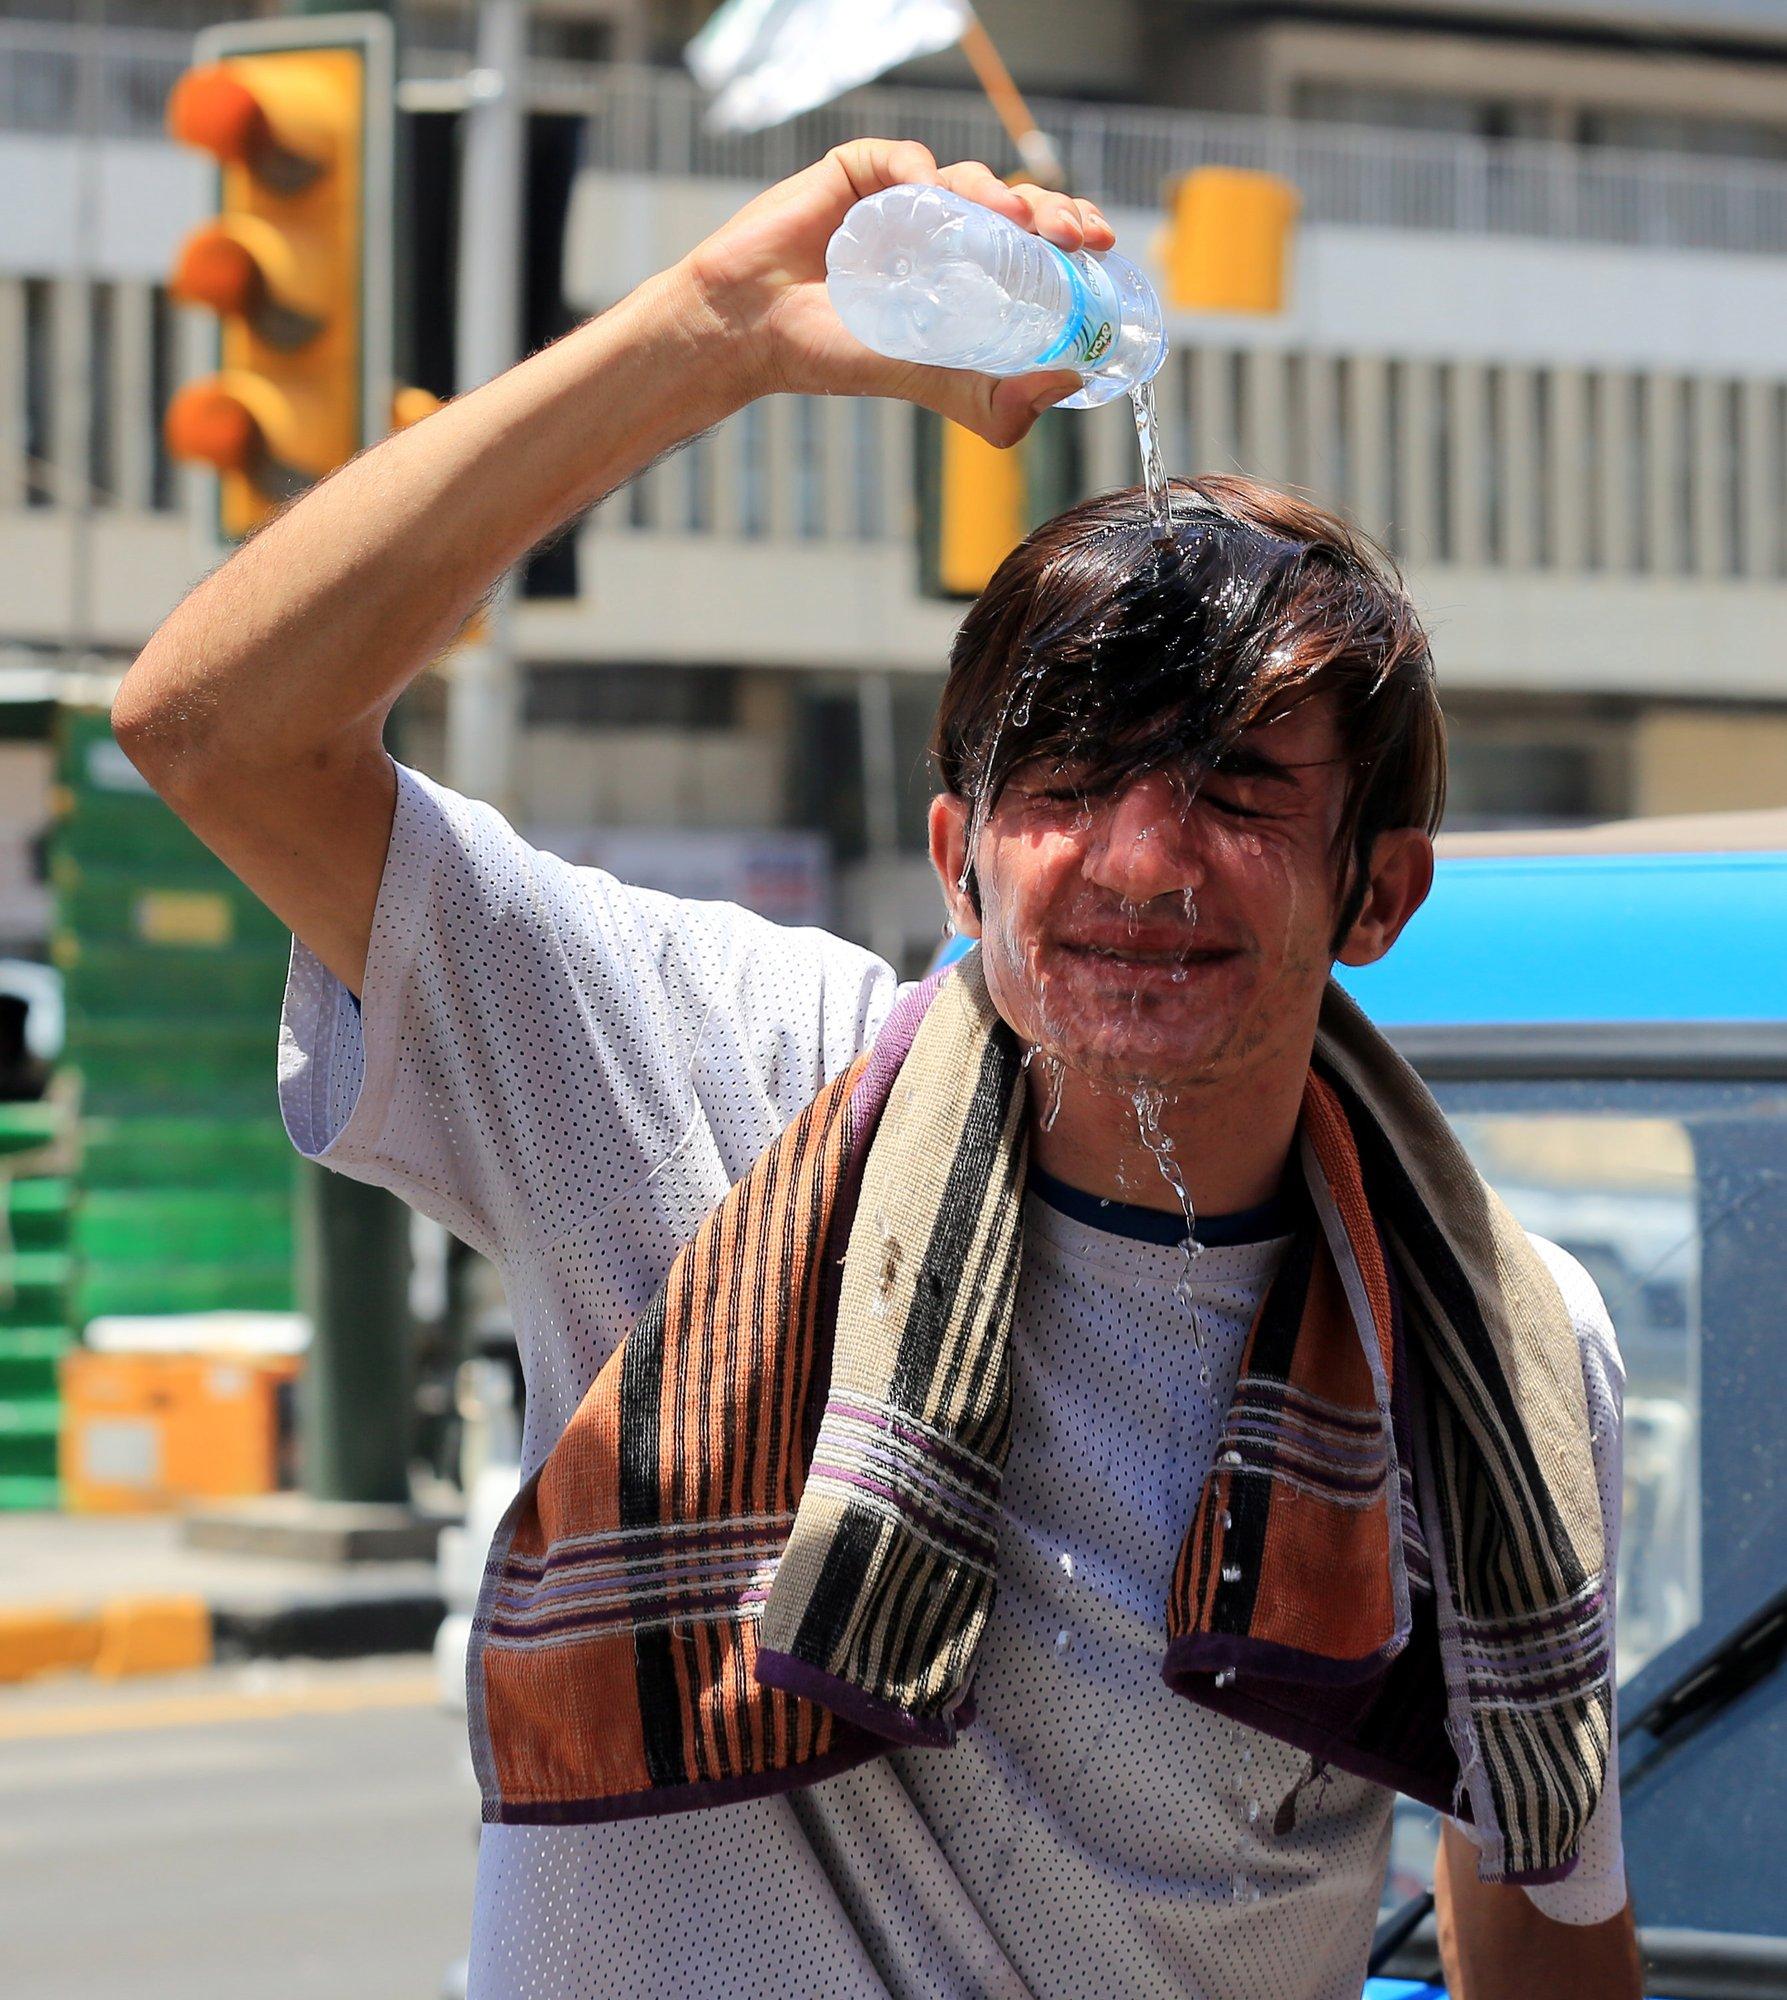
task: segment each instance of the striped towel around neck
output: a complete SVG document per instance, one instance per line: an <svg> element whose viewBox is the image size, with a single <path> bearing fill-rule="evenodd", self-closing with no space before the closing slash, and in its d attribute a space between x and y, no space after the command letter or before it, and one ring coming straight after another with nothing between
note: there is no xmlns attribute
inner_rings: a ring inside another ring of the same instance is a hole
<svg viewBox="0 0 1787 2000"><path fill-rule="evenodd" d="M467 1666L473 1753L490 1822L583 1823L697 1808L811 1783L901 1745L947 1745L971 1718L974 1660L994 1603L1027 1149L1024 1067L974 954L901 999L873 1049L825 1087L706 1219L499 1528L488 1559ZM1611 1701L1601 1528L1578 1347L1567 1309L1522 1230L1478 1176L1426 1089L1352 1003L1330 984L1302 1111L1296 1157L1310 1200L1251 1329L1223 1436L1163 1596L1164 1676L1183 1695L1475 1822L1485 1879L1538 1883L1568 1874L1607 1770Z"/></svg>

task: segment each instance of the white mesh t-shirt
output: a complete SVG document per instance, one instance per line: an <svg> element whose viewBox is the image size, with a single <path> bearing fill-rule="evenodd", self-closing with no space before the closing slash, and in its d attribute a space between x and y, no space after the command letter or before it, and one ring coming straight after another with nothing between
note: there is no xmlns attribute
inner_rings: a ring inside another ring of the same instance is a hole
<svg viewBox="0 0 1787 2000"><path fill-rule="evenodd" d="M589 1828L484 1827L473 1916L470 2000L625 2000L646 1994L1043 2000L1091 1993L1257 2000L1352 2000L1358 1993L1389 1847L1391 1794L1339 1773L1313 1781L1306 1755L1171 1694L1160 1677L1167 1582L1232 1389L1248 1325L1285 1244L1268 1219L1201 1250L1183 1287L1184 1254L1154 1216L1054 1190L1027 1196L1025 1250L1013 1330L1014 1424L1003 1495L999 1593L977 1665L977 1719L950 1751L904 1751L797 1793L711 1810ZM390 1188L492 1258L504 1273L527 1383L523 1472L535 1470L699 1220L818 1089L873 1038L897 991L893 972L871 954L820 932L781 929L731 906L682 903L534 851L494 813L404 770L360 1004L297 945L282 1022L279 1093L293 1142L331 1167ZM1581 1336L1610 1566L1618 1529L1620 1369L1604 1308L1580 1265L1541 1241ZM1598 1922L1624 1905L1617 1787L1609 1785L1571 1879L1529 1894L1562 1921ZM1296 1791L1292 1826L1273 1831L1282 1801Z"/></svg>

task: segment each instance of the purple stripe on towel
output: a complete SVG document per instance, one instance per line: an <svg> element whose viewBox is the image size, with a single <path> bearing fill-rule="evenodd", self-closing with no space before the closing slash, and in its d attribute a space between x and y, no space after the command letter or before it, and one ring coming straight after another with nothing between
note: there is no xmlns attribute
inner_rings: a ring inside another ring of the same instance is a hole
<svg viewBox="0 0 1787 2000"><path fill-rule="evenodd" d="M991 1536L983 1538L986 1548L976 1548L972 1539L975 1532L971 1525L938 1515L932 1510L914 1502L909 1493L884 1481L878 1481L852 1468L815 1461L810 1476L871 1493L894 1504L898 1512L939 1541L944 1542L965 1559L984 1565L996 1558L996 1544Z"/></svg>
<svg viewBox="0 0 1787 2000"><path fill-rule="evenodd" d="M836 1413L846 1418L873 1427L891 1431L924 1455L940 1459L960 1478L992 1497L997 1497L998 1475L960 1448L919 1428L882 1408L858 1402L834 1391L827 1404L827 1414Z"/></svg>
<svg viewBox="0 0 1787 2000"><path fill-rule="evenodd" d="M612 1555L616 1559L633 1560L638 1554L707 1543L719 1543L774 1535L785 1542L789 1525L762 1518L719 1525L697 1522L673 1524L653 1534L618 1531L551 1542L543 1558L512 1552L505 1559L504 1567L509 1571L538 1573L570 1563L589 1561Z"/></svg>
<svg viewBox="0 0 1787 2000"><path fill-rule="evenodd" d="M1604 1615L1605 1589L1598 1587L1579 1602L1542 1611L1501 1619L1459 1616L1460 1632L1472 1643L1498 1644L1514 1640L1523 1632L1542 1633L1567 1631L1573 1626L1586 1624Z"/></svg>
<svg viewBox="0 0 1787 2000"><path fill-rule="evenodd" d="M543 1603L574 1596L623 1595L646 1589L676 1588L709 1583L730 1575L748 1574L760 1565L754 1561L746 1565L735 1562L652 1570L644 1574L626 1573L565 1580L549 1586L533 1585L518 1587L511 1583L498 1583L497 1598L512 1604ZM766 1561L780 1553L772 1550Z"/></svg>
<svg viewBox="0 0 1787 2000"><path fill-rule="evenodd" d="M1250 1404L1276 1405L1294 1409L1316 1422L1374 1437L1382 1435L1382 1421L1376 1412L1337 1412L1280 1378L1264 1376L1249 1378L1237 1393L1236 1407L1244 1411Z"/></svg>
<svg viewBox="0 0 1787 2000"><path fill-rule="evenodd" d="M898 1447L874 1443L863 1449L852 1440L832 1434L831 1442L835 1454L848 1454L814 1462L832 1466L854 1462L866 1470L882 1472L897 1481L918 1486L931 1495L945 1511L958 1512L972 1521L981 1523L989 1534L997 1534L1000 1519L999 1510L970 1495L965 1495L923 1465L915 1466L899 1454Z"/></svg>
<svg viewBox="0 0 1787 2000"><path fill-rule="evenodd" d="M492 1616L486 1629L490 1638L522 1640L568 1636L581 1632L591 1637L606 1629L629 1632L638 1622L626 1608L603 1608L580 1616L567 1612L552 1618L522 1621ZM769 1594L767 1587L743 1592L705 1596L685 1601L674 1597L645 1609L647 1619L674 1621L680 1618L699 1618L715 1612L737 1612L741 1607L765 1601Z"/></svg>

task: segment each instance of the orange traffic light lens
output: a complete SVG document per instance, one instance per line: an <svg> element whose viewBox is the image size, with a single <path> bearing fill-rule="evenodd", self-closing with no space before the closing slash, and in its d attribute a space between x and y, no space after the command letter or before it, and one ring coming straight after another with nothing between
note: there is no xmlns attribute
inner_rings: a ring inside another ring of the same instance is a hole
<svg viewBox="0 0 1787 2000"><path fill-rule="evenodd" d="M265 113L256 97L227 64L217 63L185 72L175 85L168 102L167 121L169 132L175 139L210 152L227 163L247 163L270 148L272 137Z"/></svg>
<svg viewBox="0 0 1787 2000"><path fill-rule="evenodd" d="M222 314L250 315L258 311L266 296L266 280L252 254L225 229L208 224L193 232L183 244L169 287L174 297L188 303L206 306Z"/></svg>
<svg viewBox="0 0 1787 2000"><path fill-rule="evenodd" d="M164 429L167 450L176 459L209 464L224 472L243 473L251 469L264 453L260 429L253 415L237 397L214 381L200 381L181 388L168 407Z"/></svg>
<svg viewBox="0 0 1787 2000"><path fill-rule="evenodd" d="M420 422L443 406L442 399L426 389L414 386L403 386L394 391L392 413L392 427L400 431Z"/></svg>

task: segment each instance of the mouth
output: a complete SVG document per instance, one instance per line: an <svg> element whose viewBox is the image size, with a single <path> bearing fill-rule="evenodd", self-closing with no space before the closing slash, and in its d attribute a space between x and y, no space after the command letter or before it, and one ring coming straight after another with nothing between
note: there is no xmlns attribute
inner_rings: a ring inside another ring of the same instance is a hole
<svg viewBox="0 0 1787 2000"><path fill-rule="evenodd" d="M1057 949L1096 968L1105 966L1130 972L1158 971L1185 976L1240 956L1236 949L1210 944L1155 944L1140 938L1120 941L1060 940Z"/></svg>

